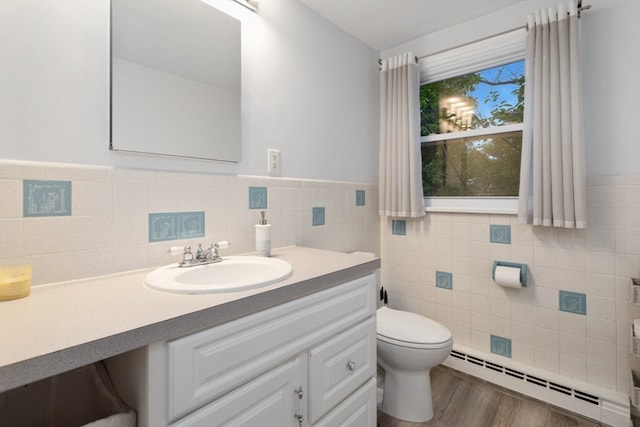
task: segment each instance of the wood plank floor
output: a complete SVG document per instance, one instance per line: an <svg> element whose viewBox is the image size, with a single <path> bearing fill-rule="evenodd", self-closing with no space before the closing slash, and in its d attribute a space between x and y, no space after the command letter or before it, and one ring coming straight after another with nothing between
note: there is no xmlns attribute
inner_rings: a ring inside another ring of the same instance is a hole
<svg viewBox="0 0 640 427"><path fill-rule="evenodd" d="M574 426L585 427L600 426L601 424L526 397L517 393L443 366L439 366L431 370L434 416L430 421L423 423L414 423L398 420L378 411L378 427L492 427L496 426L509 427L565 427Z"/></svg>

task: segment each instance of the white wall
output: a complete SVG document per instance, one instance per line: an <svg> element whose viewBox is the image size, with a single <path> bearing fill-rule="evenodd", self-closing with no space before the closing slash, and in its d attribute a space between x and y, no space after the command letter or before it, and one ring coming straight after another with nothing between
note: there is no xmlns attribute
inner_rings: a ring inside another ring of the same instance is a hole
<svg viewBox="0 0 640 427"><path fill-rule="evenodd" d="M582 14L581 25L583 78L584 122L587 170L588 175L631 175L640 173L640 145L636 143L635 94L640 93L640 80L634 77L640 65L640 58L632 51L640 42L640 30L637 24L640 13L640 2L624 0L586 0L584 4L591 4L592 8ZM546 6L560 3L560 0L528 0L514 4L501 11L461 25L427 35L382 52L384 58L409 50L419 57L468 43L506 31L521 27L525 24L527 14Z"/></svg>
<svg viewBox="0 0 640 427"><path fill-rule="evenodd" d="M326 21L297 1L275 0L264 2L257 16L247 11L243 29L242 161L237 165L109 152L109 0L0 0L0 159L24 160L251 175L266 175L267 148L281 149L282 177L288 177L365 182L375 182L377 178L378 86L377 53Z"/></svg>
<svg viewBox="0 0 640 427"><path fill-rule="evenodd" d="M582 44L583 80L585 132L587 171L588 175L627 175L640 173L640 146L637 142L637 113L636 98L640 90L640 81L637 77L637 71L640 67L640 59L635 49L640 43L640 29L638 22L640 15L640 1L614 0L589 0L594 7L583 15Z"/></svg>
<svg viewBox="0 0 640 427"><path fill-rule="evenodd" d="M243 92L248 96L243 98L244 122L243 148L240 172L244 174L265 174L267 148L281 149L283 175L288 176L372 182L377 182L378 134L378 53L351 37L297 1L285 0L268 0L260 5L260 19L252 21L253 26L247 43L243 43Z"/></svg>

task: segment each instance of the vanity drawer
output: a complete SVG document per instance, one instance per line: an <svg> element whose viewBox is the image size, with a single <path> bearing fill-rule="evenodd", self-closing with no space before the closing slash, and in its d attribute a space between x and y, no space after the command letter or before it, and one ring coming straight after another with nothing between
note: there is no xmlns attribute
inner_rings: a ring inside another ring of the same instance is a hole
<svg viewBox="0 0 640 427"><path fill-rule="evenodd" d="M202 406L254 378L295 355L363 320L374 315L376 307L375 294L375 276L369 275L291 302L182 338L167 343L168 388L169 392L167 410L168 420L174 420Z"/></svg>
<svg viewBox="0 0 640 427"><path fill-rule="evenodd" d="M358 388L376 375L376 326L375 317L371 317L366 320L316 347L309 351L309 379L310 409L310 422L314 423L329 411L352 394Z"/></svg>
<svg viewBox="0 0 640 427"><path fill-rule="evenodd" d="M312 426L315 427L330 427L334 426L347 427L367 427L376 426L377 416L376 387L376 378L371 378L364 385L342 402L333 410Z"/></svg>

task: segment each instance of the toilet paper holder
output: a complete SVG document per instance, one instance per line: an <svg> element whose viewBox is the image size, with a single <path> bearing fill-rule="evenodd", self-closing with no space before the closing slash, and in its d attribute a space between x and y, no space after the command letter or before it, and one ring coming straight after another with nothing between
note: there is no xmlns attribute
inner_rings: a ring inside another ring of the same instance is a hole
<svg viewBox="0 0 640 427"><path fill-rule="evenodd" d="M495 282L495 278L496 268L499 266L517 268L520 270L520 282L523 288L527 286L527 264L516 263L503 261L494 261L492 269L492 277Z"/></svg>

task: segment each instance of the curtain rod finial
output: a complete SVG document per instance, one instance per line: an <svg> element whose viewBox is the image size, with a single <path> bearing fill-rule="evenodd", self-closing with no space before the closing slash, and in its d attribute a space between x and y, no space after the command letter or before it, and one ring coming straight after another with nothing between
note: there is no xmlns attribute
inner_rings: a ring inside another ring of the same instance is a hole
<svg viewBox="0 0 640 427"><path fill-rule="evenodd" d="M582 11L585 11L591 9L591 7L593 6L589 5L582 6L582 0L578 0L577 7L577 15L579 19Z"/></svg>

